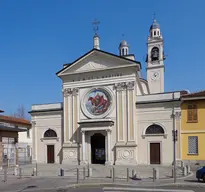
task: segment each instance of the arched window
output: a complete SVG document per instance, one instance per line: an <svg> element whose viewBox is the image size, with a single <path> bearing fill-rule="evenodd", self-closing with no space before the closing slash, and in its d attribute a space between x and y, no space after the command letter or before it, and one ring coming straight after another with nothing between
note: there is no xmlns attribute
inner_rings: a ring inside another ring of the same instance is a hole
<svg viewBox="0 0 205 192"><path fill-rule="evenodd" d="M159 48L157 47L153 47L151 51L151 60L154 61L159 60Z"/></svg>
<svg viewBox="0 0 205 192"><path fill-rule="evenodd" d="M57 135L55 131L51 129L48 129L44 134L44 138L47 137L45 138L52 137L57 137Z"/></svg>
<svg viewBox="0 0 205 192"><path fill-rule="evenodd" d="M152 124L154 125L149 126L146 130L145 134L147 135L160 134L165 134L164 129L160 126L156 124Z"/></svg>
<svg viewBox="0 0 205 192"><path fill-rule="evenodd" d="M125 54L124 47L122 50L122 56L126 55Z"/></svg>

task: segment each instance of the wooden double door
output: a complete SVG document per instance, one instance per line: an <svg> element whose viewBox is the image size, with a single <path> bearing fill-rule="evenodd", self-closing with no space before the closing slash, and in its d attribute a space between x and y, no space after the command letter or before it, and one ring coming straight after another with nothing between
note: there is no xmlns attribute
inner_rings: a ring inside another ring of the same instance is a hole
<svg viewBox="0 0 205 192"><path fill-rule="evenodd" d="M150 164L160 164L161 162L161 157L160 153L161 155L160 147L160 143L150 143Z"/></svg>
<svg viewBox="0 0 205 192"><path fill-rule="evenodd" d="M54 150L54 145L47 145L47 163L54 163L55 161L55 156L54 153L55 155Z"/></svg>

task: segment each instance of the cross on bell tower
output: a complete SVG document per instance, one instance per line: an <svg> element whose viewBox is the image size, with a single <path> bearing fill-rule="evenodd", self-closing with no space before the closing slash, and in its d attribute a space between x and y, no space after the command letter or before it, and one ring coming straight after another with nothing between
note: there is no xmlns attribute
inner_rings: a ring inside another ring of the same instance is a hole
<svg viewBox="0 0 205 192"><path fill-rule="evenodd" d="M100 49L100 38L98 34L99 27L98 26L100 23L101 22L95 19L92 23L93 27L94 35L93 40L94 38L94 47L93 45L94 49Z"/></svg>

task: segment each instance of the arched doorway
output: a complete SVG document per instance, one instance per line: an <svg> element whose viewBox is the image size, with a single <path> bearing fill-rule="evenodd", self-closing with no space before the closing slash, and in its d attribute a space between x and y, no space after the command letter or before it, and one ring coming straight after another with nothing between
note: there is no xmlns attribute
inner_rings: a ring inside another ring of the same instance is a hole
<svg viewBox="0 0 205 192"><path fill-rule="evenodd" d="M161 143L159 142L154 141L149 143L150 157L150 164L161 164ZM150 136L152 137L157 136L161 136L165 134L165 132L163 128L159 125L155 124L150 125L146 130L145 133L146 136Z"/></svg>
<svg viewBox="0 0 205 192"><path fill-rule="evenodd" d="M47 163L55 163L55 146L53 144L49 144L48 146L47 144ZM52 139L57 137L57 135L55 131L51 129L48 129L44 134L44 139Z"/></svg>
<svg viewBox="0 0 205 192"><path fill-rule="evenodd" d="M92 136L91 137L91 163L94 164L105 164L105 159L106 161L105 156L106 158L105 149L105 136L100 133L97 133Z"/></svg>

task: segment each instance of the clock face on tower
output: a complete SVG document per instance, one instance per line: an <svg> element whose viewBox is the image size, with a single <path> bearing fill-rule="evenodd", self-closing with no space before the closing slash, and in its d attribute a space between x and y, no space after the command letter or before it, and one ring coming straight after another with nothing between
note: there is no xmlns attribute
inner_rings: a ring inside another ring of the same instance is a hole
<svg viewBox="0 0 205 192"><path fill-rule="evenodd" d="M151 76L152 80L158 80L160 77L160 73L158 72L153 72L152 74L152 78Z"/></svg>

